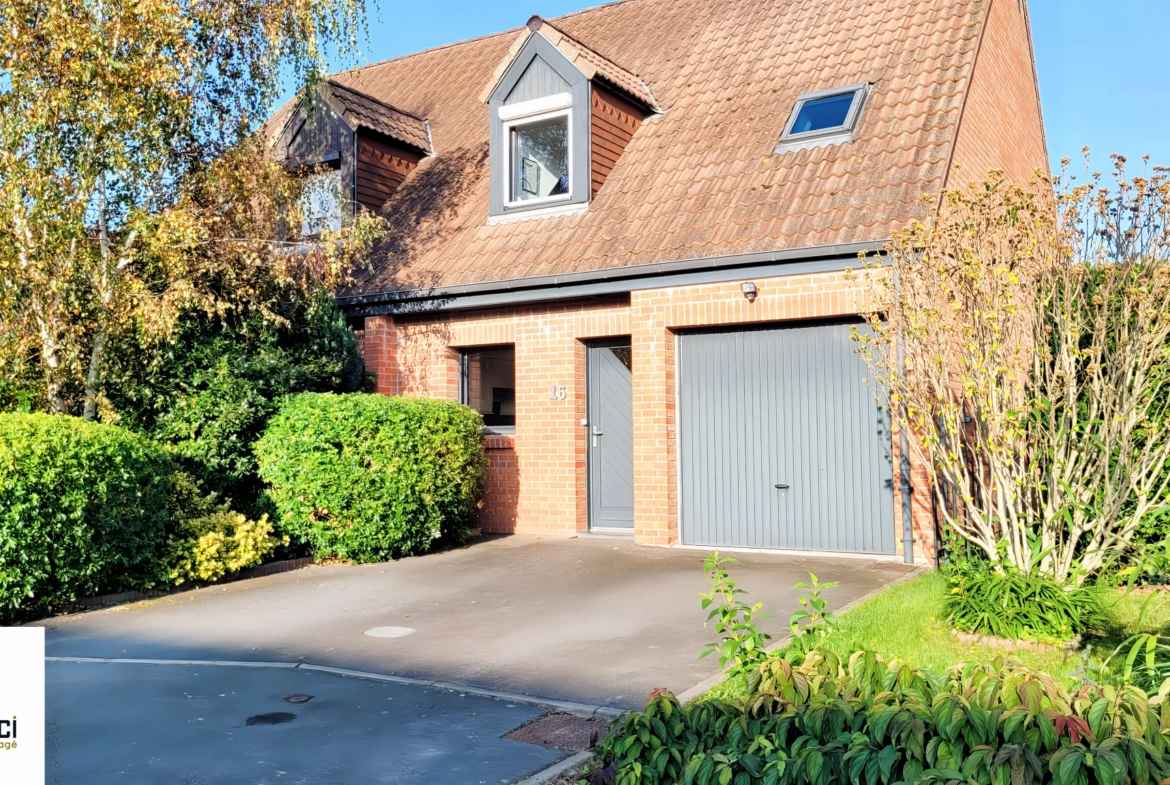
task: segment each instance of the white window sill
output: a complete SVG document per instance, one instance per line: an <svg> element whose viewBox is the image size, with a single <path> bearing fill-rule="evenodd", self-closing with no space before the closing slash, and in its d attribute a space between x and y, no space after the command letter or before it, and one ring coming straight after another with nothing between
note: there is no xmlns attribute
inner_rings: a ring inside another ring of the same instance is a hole
<svg viewBox="0 0 1170 785"><path fill-rule="evenodd" d="M561 204L549 207L521 210L517 209L513 211L499 215L488 216L487 225L491 225L558 216L584 214L588 208L588 203L577 203L575 204Z"/></svg>

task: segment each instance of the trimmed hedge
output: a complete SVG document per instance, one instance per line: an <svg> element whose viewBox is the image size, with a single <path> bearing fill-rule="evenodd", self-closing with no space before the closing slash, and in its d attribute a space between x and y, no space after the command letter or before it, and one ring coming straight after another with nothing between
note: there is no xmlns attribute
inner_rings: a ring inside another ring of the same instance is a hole
<svg viewBox="0 0 1170 785"><path fill-rule="evenodd" d="M437 541L460 542L465 538L484 487L486 461L482 441L483 419L473 410L451 402L367 394L327 394L305 393L286 397L255 448L261 478L267 483L266 497L274 508L279 531L311 546L316 556L345 558L361 563L424 553Z"/></svg>
<svg viewBox="0 0 1170 785"><path fill-rule="evenodd" d="M12 619L33 612L42 612L79 598L107 592L149 587L162 578L160 559L169 520L168 501L173 465L160 445L124 429L63 415L5 414L0 415L0 618Z"/></svg>
<svg viewBox="0 0 1170 785"><path fill-rule="evenodd" d="M1164 695L1149 696L1135 687L1085 685L1074 693L1045 674L1027 670L1007 659L951 669L942 677L860 651L844 662L829 652L813 651L800 667L774 657L748 676L749 695L741 705L713 700L683 708L670 693L654 695L645 711L627 714L615 724L604 746L618 785L889 785L896 783L941 783L959 785L1109 785L1161 783L1170 775L1165 729L1170 728L1170 709Z"/></svg>

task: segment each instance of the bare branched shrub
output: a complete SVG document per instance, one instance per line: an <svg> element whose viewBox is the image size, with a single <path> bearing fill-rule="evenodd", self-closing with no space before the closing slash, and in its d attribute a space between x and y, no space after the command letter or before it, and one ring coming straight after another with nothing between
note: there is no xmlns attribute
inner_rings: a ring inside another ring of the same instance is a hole
<svg viewBox="0 0 1170 785"><path fill-rule="evenodd" d="M1042 179L1031 191L1009 184L996 172L980 187L947 193L933 225L914 224L894 238L883 257L866 265L883 267L884 274L870 275L872 335L856 334L859 347L890 394L891 408L948 504L938 504L938 513L951 533L981 549L996 569L1038 570L1058 580L1084 579L1128 548L1141 521L1170 502L1170 429L1165 428L1170 396L1170 178L1159 168L1149 177L1126 179L1123 158L1116 157L1112 189L1096 173L1079 186L1067 171L1056 184Z"/></svg>

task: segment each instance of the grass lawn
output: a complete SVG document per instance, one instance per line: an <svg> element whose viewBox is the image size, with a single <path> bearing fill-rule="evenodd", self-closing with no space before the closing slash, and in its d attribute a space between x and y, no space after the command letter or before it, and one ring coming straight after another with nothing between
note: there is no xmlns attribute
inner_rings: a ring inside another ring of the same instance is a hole
<svg viewBox="0 0 1170 785"><path fill-rule="evenodd" d="M837 629L826 641L827 648L846 656L859 649L875 650L887 659L895 659L938 672L945 671L950 665L993 659L998 656L1009 657L1033 669L1042 670L1073 684L1094 673L1121 641L1137 632L1170 633L1170 598L1165 591L1143 596L1103 590L1102 594L1107 620L1106 629L1087 637L1080 650L1071 654L1060 651L1008 650L960 642L945 622L943 604L946 588L944 577L939 572L928 572L911 580L891 587L841 615ZM744 691L743 679L733 679L718 685L701 698L734 698ZM831 590L825 595L831 602Z"/></svg>

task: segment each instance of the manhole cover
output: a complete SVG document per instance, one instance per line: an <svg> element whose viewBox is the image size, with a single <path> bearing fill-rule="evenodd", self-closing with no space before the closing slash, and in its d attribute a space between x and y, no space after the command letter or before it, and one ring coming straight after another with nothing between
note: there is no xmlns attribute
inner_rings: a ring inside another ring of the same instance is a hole
<svg viewBox="0 0 1170 785"><path fill-rule="evenodd" d="M290 722L296 719L296 715L288 712L275 712L250 716L246 721L246 725L250 726L259 725L275 725Z"/></svg>
<svg viewBox="0 0 1170 785"><path fill-rule="evenodd" d="M411 628L390 626L384 627L377 627L366 630L364 634L371 637L394 638L403 637L414 633L416 631Z"/></svg>
<svg viewBox="0 0 1170 785"><path fill-rule="evenodd" d="M306 703L314 698L316 696L301 694L293 694L282 699L282 702L297 704L301 704Z"/></svg>
<svg viewBox="0 0 1170 785"><path fill-rule="evenodd" d="M605 738L610 724L607 720L596 718L587 718L561 712L556 712L544 716L505 735L507 739L573 752L582 752L591 748L591 742L598 743Z"/></svg>

